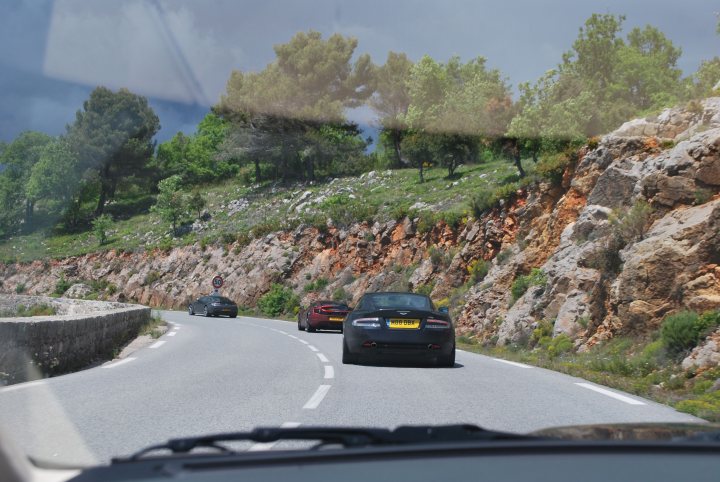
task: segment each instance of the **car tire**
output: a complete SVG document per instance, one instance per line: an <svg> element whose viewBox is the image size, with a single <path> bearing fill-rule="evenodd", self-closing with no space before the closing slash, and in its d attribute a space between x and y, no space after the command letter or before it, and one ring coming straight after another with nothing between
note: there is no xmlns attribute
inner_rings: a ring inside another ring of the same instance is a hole
<svg viewBox="0 0 720 482"><path fill-rule="evenodd" d="M358 356L350 352L344 337L343 337L342 360L342 364L358 364Z"/></svg>
<svg viewBox="0 0 720 482"><path fill-rule="evenodd" d="M191 317L192 316L194 315L194 310L192 305L189 305L188 309L188 313Z"/></svg>
<svg viewBox="0 0 720 482"><path fill-rule="evenodd" d="M456 348L454 343L450 354L446 356L442 356L438 357L437 365L440 367L452 368L455 364L455 360Z"/></svg>
<svg viewBox="0 0 720 482"><path fill-rule="evenodd" d="M306 331L312 333L316 332L316 329L310 325L308 317L306 316L305 332Z"/></svg>
<svg viewBox="0 0 720 482"><path fill-rule="evenodd" d="M230 315L230 318L237 318L238 315L234 314L236 315Z"/></svg>
<svg viewBox="0 0 720 482"><path fill-rule="evenodd" d="M204 309L203 314L205 317L209 317L211 315L209 315L207 306L204 306Z"/></svg>
<svg viewBox="0 0 720 482"><path fill-rule="evenodd" d="M301 319L299 318L298 317L297 326L298 331L304 331L301 323Z"/></svg>

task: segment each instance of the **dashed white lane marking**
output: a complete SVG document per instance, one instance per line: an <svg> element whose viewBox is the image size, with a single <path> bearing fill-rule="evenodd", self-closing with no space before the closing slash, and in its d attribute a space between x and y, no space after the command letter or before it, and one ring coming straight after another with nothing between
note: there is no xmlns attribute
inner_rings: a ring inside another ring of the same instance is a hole
<svg viewBox="0 0 720 482"><path fill-rule="evenodd" d="M303 407L303 409L316 409L320 404L328 392L332 385L320 385L316 391L310 399L306 403Z"/></svg>
<svg viewBox="0 0 720 482"><path fill-rule="evenodd" d="M172 331L168 333L167 332L167 336L170 336L171 337L176 335L177 333L177 331Z"/></svg>
<svg viewBox="0 0 720 482"><path fill-rule="evenodd" d="M269 450L275 446L279 441L274 441L276 442L258 443L251 446L247 451L262 451ZM301 424L297 422L286 422L281 425L282 428L295 428L300 426Z"/></svg>
<svg viewBox="0 0 720 482"><path fill-rule="evenodd" d="M166 341L160 340L162 341L158 341L149 347L150 349L154 349L159 347L166 343Z"/></svg>
<svg viewBox="0 0 720 482"><path fill-rule="evenodd" d="M297 339L302 343L308 345L309 345L309 342L306 341L301 339Z"/></svg>
<svg viewBox="0 0 720 482"><path fill-rule="evenodd" d="M280 333L284 335L288 335L288 333L282 330L277 330L279 334Z"/></svg>
<svg viewBox="0 0 720 482"><path fill-rule="evenodd" d="M502 359L496 358L492 358L495 360L499 362L522 368L535 368L532 366L520 363Z"/></svg>
<svg viewBox="0 0 720 482"><path fill-rule="evenodd" d="M287 336L289 336L289 337L294 339L299 340L299 338L293 335L288 334Z"/></svg>
<svg viewBox="0 0 720 482"><path fill-rule="evenodd" d="M0 388L0 393L4 393L23 389L28 388L45 385L46 384L45 380L38 380L36 381L26 382Z"/></svg>
<svg viewBox="0 0 720 482"><path fill-rule="evenodd" d="M137 359L133 357L129 357L118 361L103 365L102 368L113 368L130 362Z"/></svg>
<svg viewBox="0 0 720 482"><path fill-rule="evenodd" d="M315 347L312 345L308 345L308 347L311 351L315 352L319 352L319 350Z"/></svg>
<svg viewBox="0 0 720 482"><path fill-rule="evenodd" d="M334 369L332 365L324 365L324 378L327 379L333 379L334 377Z"/></svg>
<svg viewBox="0 0 720 482"><path fill-rule="evenodd" d="M577 382L575 384L584 388L600 393L628 404L635 405L645 405L645 403L639 400L631 398L627 396L619 394L601 387L587 383L583 383Z"/></svg>
<svg viewBox="0 0 720 482"><path fill-rule="evenodd" d="M325 363L329 362L329 361L325 355L321 353L316 353L321 362Z"/></svg>

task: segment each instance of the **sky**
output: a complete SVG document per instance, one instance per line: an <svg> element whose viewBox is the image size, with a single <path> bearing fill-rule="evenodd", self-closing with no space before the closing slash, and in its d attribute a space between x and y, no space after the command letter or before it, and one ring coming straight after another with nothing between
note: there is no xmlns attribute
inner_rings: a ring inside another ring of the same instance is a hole
<svg viewBox="0 0 720 482"><path fill-rule="evenodd" d="M717 3L706 0L663 1L631 0L452 0L436 1L414 0L317 0L313 1L285 0L244 1L238 0L4 0L0 1L0 140L8 141L24 130L38 130L53 135L62 134L94 87L100 84L114 89L125 87L148 98L163 126L156 139L164 141L179 131L190 133L221 95L231 70L258 71L274 59L274 44L287 42L297 31L316 30L327 36L335 32L358 38L358 53L369 53L376 63L383 63L389 51L403 51L414 61L427 54L443 62L455 54L466 60L483 55L491 68L498 68L515 88L520 82L533 81L560 62L562 53L570 49L581 25L593 13L625 14L625 31L648 24L658 27L684 52L678 66L688 75L696 70L701 61L720 54L720 37L715 32ZM360 109L347 114L363 126L373 125L373 115L369 109Z"/></svg>

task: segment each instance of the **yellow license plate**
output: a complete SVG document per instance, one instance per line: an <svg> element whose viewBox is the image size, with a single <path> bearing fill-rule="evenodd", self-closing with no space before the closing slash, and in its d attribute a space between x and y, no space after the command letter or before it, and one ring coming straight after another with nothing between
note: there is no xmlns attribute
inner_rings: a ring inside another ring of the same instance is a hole
<svg viewBox="0 0 720 482"><path fill-rule="evenodd" d="M329 321L342 321L345 319L342 317L329 317Z"/></svg>
<svg viewBox="0 0 720 482"><path fill-rule="evenodd" d="M418 329L420 325L420 319L390 319L388 325L389 328L394 329Z"/></svg>

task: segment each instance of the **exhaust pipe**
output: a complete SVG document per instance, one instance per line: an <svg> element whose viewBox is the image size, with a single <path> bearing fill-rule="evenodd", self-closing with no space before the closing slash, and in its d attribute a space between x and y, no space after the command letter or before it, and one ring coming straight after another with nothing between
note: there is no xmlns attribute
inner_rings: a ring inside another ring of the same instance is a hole
<svg viewBox="0 0 720 482"><path fill-rule="evenodd" d="M372 342L370 345L371 348L375 348L377 347L377 343L376 342Z"/></svg>

